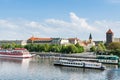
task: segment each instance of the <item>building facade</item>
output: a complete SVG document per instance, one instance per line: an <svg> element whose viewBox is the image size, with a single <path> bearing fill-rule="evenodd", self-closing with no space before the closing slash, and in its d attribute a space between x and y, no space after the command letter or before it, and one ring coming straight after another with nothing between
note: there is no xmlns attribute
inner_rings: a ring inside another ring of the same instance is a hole
<svg viewBox="0 0 120 80"><path fill-rule="evenodd" d="M80 42L81 41L77 38L69 38L68 41L69 39L69 43L74 44L76 44Z"/></svg>
<svg viewBox="0 0 120 80"><path fill-rule="evenodd" d="M116 42L120 42L120 38L114 38L114 40L112 41Z"/></svg>
<svg viewBox="0 0 120 80"><path fill-rule="evenodd" d="M27 40L28 45L29 43L40 44L51 44L52 42L52 38L38 38L33 36Z"/></svg>
<svg viewBox="0 0 120 80"><path fill-rule="evenodd" d="M13 44L14 43L20 45L26 45L27 43L27 41L25 40L1 40L0 43L0 45L5 44Z"/></svg>
<svg viewBox="0 0 120 80"><path fill-rule="evenodd" d="M113 42L113 36L114 34L110 28L106 33L106 44L108 44L112 42Z"/></svg>

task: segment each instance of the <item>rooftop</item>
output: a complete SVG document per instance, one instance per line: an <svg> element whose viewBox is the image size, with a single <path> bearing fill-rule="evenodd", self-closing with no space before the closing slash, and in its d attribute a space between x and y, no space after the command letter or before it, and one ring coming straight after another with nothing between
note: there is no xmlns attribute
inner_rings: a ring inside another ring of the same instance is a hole
<svg viewBox="0 0 120 80"><path fill-rule="evenodd" d="M105 33L108 34L113 34L112 30L110 29Z"/></svg>
<svg viewBox="0 0 120 80"><path fill-rule="evenodd" d="M33 37L33 36L27 40L38 41L48 41L53 39L51 38L41 38Z"/></svg>

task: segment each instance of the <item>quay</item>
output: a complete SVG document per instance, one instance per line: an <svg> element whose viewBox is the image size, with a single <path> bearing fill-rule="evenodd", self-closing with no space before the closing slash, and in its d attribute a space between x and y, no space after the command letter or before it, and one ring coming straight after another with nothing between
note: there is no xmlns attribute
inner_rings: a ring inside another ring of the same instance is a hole
<svg viewBox="0 0 120 80"><path fill-rule="evenodd" d="M92 53L87 53L89 52L77 54L69 54L55 53L40 53L36 52L38 53L31 53L34 54L39 55L41 57L53 58L57 59L62 58L74 60L83 61L89 61L98 62L97 58L96 60L96 55L95 55Z"/></svg>
<svg viewBox="0 0 120 80"><path fill-rule="evenodd" d="M69 54L55 53L50 52L46 53L42 53L44 52L40 53L41 52L38 53L39 52L35 53L35 52L30 54L35 54L41 57L46 58L51 58L58 59L62 58L67 60L80 61L88 61L95 62L99 62L107 64L117 64L118 66L119 62L119 57L114 55L96 55L92 52L87 52L75 54Z"/></svg>

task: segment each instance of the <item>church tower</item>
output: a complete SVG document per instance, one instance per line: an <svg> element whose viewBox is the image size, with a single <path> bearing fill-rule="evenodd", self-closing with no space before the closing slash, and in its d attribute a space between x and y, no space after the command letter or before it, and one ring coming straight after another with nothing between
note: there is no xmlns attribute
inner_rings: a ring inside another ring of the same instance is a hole
<svg viewBox="0 0 120 80"><path fill-rule="evenodd" d="M90 44L92 41L92 36L90 32L89 39Z"/></svg>
<svg viewBox="0 0 120 80"><path fill-rule="evenodd" d="M113 42L113 33L111 29L109 29L106 33L106 43L108 44L112 42Z"/></svg>

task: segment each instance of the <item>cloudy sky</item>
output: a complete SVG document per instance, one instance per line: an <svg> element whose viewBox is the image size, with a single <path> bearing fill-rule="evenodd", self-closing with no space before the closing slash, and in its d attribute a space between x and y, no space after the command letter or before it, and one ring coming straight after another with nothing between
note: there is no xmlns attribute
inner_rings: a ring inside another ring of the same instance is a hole
<svg viewBox="0 0 120 80"><path fill-rule="evenodd" d="M116 37L120 37L120 0L0 0L0 40L21 40L21 39L25 40L29 38L33 35L37 37L54 37L67 38L76 37L82 40L87 40L89 36L90 33L92 33L92 36L94 40L105 40L106 35L105 37L106 31L110 28L114 32L114 36Z"/></svg>

